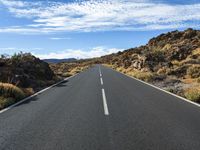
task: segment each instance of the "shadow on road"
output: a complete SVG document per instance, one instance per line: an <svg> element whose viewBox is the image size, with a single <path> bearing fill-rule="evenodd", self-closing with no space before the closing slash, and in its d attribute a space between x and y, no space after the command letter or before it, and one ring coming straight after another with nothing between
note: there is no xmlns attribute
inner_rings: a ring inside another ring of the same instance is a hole
<svg viewBox="0 0 200 150"><path fill-rule="evenodd" d="M67 86L66 82L67 84L68 80L66 80L61 83L55 86L56 87L66 87Z"/></svg>
<svg viewBox="0 0 200 150"><path fill-rule="evenodd" d="M37 101L38 99L37 94L36 96L33 97L27 100L26 100L23 102L15 106L16 107L26 104L30 104L29 103ZM66 80L61 83L55 86L56 87L66 87L67 86L66 82L67 84L68 80ZM43 94L41 93L39 94L38 95Z"/></svg>
<svg viewBox="0 0 200 150"><path fill-rule="evenodd" d="M29 103L39 100L38 99L36 95L35 97L33 97L15 106L16 107L26 104L30 104Z"/></svg>

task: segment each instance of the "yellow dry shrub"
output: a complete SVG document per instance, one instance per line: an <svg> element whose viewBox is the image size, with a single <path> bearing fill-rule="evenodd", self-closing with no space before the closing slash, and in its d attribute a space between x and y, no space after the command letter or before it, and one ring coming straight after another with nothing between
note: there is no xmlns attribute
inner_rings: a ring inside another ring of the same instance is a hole
<svg viewBox="0 0 200 150"><path fill-rule="evenodd" d="M198 48L191 53L194 55L200 55L200 48Z"/></svg>
<svg viewBox="0 0 200 150"><path fill-rule="evenodd" d="M200 87L195 87L193 88L189 88L184 91L184 94L186 98L192 101L196 102L200 102Z"/></svg>
<svg viewBox="0 0 200 150"><path fill-rule="evenodd" d="M1 96L0 99L0 110L14 103L16 101L12 98L6 98Z"/></svg>
<svg viewBox="0 0 200 150"><path fill-rule="evenodd" d="M12 84L6 83L0 83L0 96L7 97L11 97L17 100L18 100L25 97L25 95L23 91L19 88L16 86Z"/></svg>
<svg viewBox="0 0 200 150"><path fill-rule="evenodd" d="M153 73L149 72L145 72L133 70L133 71L126 73L129 75L144 81L148 82L152 80L153 78Z"/></svg>
<svg viewBox="0 0 200 150"><path fill-rule="evenodd" d="M12 84L6 83L0 83L0 110L20 100L26 96L24 92L19 88L16 86Z"/></svg>
<svg viewBox="0 0 200 150"><path fill-rule="evenodd" d="M167 69L165 68L161 68L156 72L161 75L162 74L167 74Z"/></svg>
<svg viewBox="0 0 200 150"><path fill-rule="evenodd" d="M181 62L177 60L175 60L171 61L172 64L176 66L181 66L182 62Z"/></svg>

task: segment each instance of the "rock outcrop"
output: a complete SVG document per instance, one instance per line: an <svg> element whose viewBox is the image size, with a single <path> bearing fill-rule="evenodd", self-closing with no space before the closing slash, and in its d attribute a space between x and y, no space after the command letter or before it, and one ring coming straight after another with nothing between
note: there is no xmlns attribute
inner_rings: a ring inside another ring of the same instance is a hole
<svg viewBox="0 0 200 150"><path fill-rule="evenodd" d="M191 88L199 89L195 91L200 91L200 30L194 30L190 28L184 31L174 31L162 34L149 40L149 41L146 45L134 48L129 49L122 52L101 57L100 59L103 64L107 64L113 68L117 70L143 80L150 82L154 84L177 94L183 96L187 95L186 97L192 100L190 97L188 91L193 94ZM199 97L194 100L200 102ZM195 95L200 95L200 93L196 92Z"/></svg>
<svg viewBox="0 0 200 150"><path fill-rule="evenodd" d="M183 78L187 75L187 71L190 66L195 65L200 65L200 31L198 30L189 29L181 32L177 31L170 32L165 34L162 34L157 37L153 38L144 46L133 48L114 54L101 57L102 63L108 63L114 65L114 67L119 67L130 68L144 71L144 70L153 72L157 73L161 68L164 68L168 71L164 72L168 75L173 74Z"/></svg>
<svg viewBox="0 0 200 150"><path fill-rule="evenodd" d="M16 55L15 55L10 58L1 58L0 61L0 82L2 82L11 83L20 87L26 88L30 87L34 89L41 88L47 85L52 83L55 78L55 76L53 72L48 65L49 64L37 58L30 54L18 54Z"/></svg>

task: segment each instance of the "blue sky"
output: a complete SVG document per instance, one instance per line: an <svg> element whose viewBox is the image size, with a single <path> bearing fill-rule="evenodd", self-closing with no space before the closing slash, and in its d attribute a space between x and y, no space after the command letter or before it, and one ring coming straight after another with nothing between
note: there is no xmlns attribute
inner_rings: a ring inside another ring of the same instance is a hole
<svg viewBox="0 0 200 150"><path fill-rule="evenodd" d="M0 0L0 54L12 54L19 51L30 52L43 59L46 58L69 58L73 57L78 58L84 58L95 57L146 44L150 38L154 37L164 32L175 30L183 30L190 27L197 29L200 28L200 0L113 0L39 0Z"/></svg>

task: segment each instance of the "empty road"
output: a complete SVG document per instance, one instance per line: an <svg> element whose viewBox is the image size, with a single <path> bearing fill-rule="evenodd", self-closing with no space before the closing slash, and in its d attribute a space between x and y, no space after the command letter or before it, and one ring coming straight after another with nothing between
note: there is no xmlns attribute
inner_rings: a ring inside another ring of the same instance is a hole
<svg viewBox="0 0 200 150"><path fill-rule="evenodd" d="M0 114L0 150L200 150L200 108L194 105L161 91L122 74L111 69L98 65L89 69L50 89Z"/></svg>

